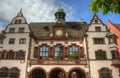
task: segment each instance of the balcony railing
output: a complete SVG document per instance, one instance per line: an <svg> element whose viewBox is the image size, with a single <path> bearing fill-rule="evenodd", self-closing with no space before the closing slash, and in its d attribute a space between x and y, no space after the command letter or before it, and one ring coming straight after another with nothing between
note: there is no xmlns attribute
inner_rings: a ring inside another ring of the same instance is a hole
<svg viewBox="0 0 120 78"><path fill-rule="evenodd" d="M112 65L116 67L120 67L120 59L114 59L116 60L112 60Z"/></svg>
<svg viewBox="0 0 120 78"><path fill-rule="evenodd" d="M29 62L30 65L87 65L87 60L83 59L85 60L81 59L83 60L76 59L78 60L54 60L56 59L49 60L45 60L35 59L31 59Z"/></svg>

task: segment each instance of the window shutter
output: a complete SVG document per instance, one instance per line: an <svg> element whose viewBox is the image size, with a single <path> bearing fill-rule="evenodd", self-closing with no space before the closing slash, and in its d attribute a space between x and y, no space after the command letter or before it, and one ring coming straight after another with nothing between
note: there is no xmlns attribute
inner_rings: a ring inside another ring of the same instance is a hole
<svg viewBox="0 0 120 78"><path fill-rule="evenodd" d="M39 48L38 47L34 47L34 58L38 58L39 54Z"/></svg>
<svg viewBox="0 0 120 78"><path fill-rule="evenodd" d="M80 57L83 58L84 56L84 48L82 47L80 47Z"/></svg>

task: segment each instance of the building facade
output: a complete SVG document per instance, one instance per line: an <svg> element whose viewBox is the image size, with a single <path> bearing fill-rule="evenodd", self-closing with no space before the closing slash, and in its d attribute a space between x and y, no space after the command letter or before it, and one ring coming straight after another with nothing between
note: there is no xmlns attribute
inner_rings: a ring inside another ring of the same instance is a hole
<svg viewBox="0 0 120 78"><path fill-rule="evenodd" d="M12 19L11 23L9 24L8 25L4 31L0 33L0 78L120 78L120 63L118 51L116 40L118 37L113 33L108 30L106 25L102 22L97 15L93 15L93 16L89 24L82 20L78 22L66 22L65 19L66 14L62 8L58 8L58 9L55 14L56 22L36 22L38 23L33 22L28 24L24 16L23 15L22 10L18 13L16 17Z"/></svg>

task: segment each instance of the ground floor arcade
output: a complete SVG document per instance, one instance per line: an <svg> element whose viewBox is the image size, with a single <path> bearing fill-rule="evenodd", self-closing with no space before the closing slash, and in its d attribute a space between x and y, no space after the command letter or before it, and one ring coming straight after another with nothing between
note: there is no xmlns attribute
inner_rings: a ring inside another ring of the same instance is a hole
<svg viewBox="0 0 120 78"><path fill-rule="evenodd" d="M55 67L53 68L48 72L44 69L46 68L36 67L34 68L33 68L29 71L31 72L26 73L28 74L27 77L28 78L88 78L89 74L88 72L79 67L76 67L69 69L68 73L63 66L63 68L59 67Z"/></svg>

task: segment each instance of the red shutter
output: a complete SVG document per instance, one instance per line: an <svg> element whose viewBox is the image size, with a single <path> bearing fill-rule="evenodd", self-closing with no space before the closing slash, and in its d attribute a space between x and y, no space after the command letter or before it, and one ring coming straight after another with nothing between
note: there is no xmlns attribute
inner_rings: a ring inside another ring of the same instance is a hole
<svg viewBox="0 0 120 78"><path fill-rule="evenodd" d="M34 47L34 58L38 58L39 56L39 47Z"/></svg>
<svg viewBox="0 0 120 78"><path fill-rule="evenodd" d="M84 48L82 47L80 47L80 57L83 58L84 56Z"/></svg>

